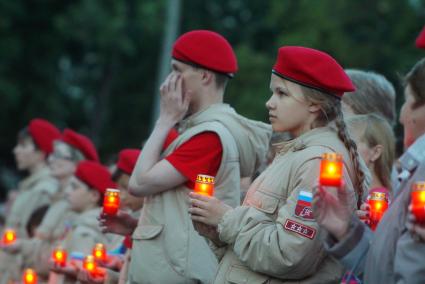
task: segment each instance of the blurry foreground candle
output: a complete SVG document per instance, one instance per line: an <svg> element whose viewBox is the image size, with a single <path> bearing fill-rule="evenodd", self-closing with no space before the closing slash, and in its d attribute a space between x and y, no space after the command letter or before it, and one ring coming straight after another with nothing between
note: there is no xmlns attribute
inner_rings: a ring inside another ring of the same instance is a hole
<svg viewBox="0 0 425 284"><path fill-rule="evenodd" d="M66 265L67 256L67 252L62 248L60 247L58 247L53 251L52 256L53 259L55 264L63 267L64 266Z"/></svg>
<svg viewBox="0 0 425 284"><path fill-rule="evenodd" d="M11 229L5 229L4 234L3 232L3 237L2 241L4 245L9 245L13 244L16 240L17 238L15 230Z"/></svg>
<svg viewBox="0 0 425 284"><path fill-rule="evenodd" d="M97 267L94 256L92 255L87 255L84 259L83 263L83 267L84 269L92 274L94 274L96 270Z"/></svg>
<svg viewBox="0 0 425 284"><path fill-rule="evenodd" d="M382 217L388 208L388 201L386 194L382 192L372 192L368 201L368 202L370 206L370 225L369 223L370 228L374 231L376 228Z"/></svg>
<svg viewBox="0 0 425 284"><path fill-rule="evenodd" d="M194 191L195 192L204 195L209 196L213 196L214 192L214 176L204 175L199 174L197 177L195 184Z"/></svg>
<svg viewBox="0 0 425 284"><path fill-rule="evenodd" d="M96 260L104 262L107 260L107 256L106 249L105 245L101 243L97 243L94 247L92 253L92 254Z"/></svg>
<svg viewBox="0 0 425 284"><path fill-rule="evenodd" d="M322 155L320 167L320 176L319 181L321 186L331 186L340 187L342 183L343 168L343 164L342 155L337 153L326 153Z"/></svg>
<svg viewBox="0 0 425 284"><path fill-rule="evenodd" d="M120 203L120 192L118 189L114 189L108 188L105 193L104 196L103 208L103 212L109 215L115 215L118 211Z"/></svg>
<svg viewBox="0 0 425 284"><path fill-rule="evenodd" d="M29 268L24 271L22 279L24 284L36 284L37 282L37 276L36 272L32 269Z"/></svg>
<svg viewBox="0 0 425 284"><path fill-rule="evenodd" d="M417 222L420 223L425 223L425 181L420 181L422 182L417 182L413 184L413 187L411 193L411 208L412 212L415 217Z"/></svg>

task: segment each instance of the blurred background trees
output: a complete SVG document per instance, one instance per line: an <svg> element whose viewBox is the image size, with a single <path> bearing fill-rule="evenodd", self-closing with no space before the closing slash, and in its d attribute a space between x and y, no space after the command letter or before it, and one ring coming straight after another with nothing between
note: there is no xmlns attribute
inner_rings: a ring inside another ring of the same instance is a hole
<svg viewBox="0 0 425 284"><path fill-rule="evenodd" d="M266 120L265 102L269 95L270 72L278 47L282 45L303 45L331 52L345 67L374 70L387 76L398 88L399 103L402 95L399 79L425 52L414 48L414 40L425 23L425 0L268 0L182 0L178 1L138 0L0 0L0 169L14 168L11 151L16 141L16 133L34 117L48 118L62 128L70 127L94 138L104 163L122 147L139 147L150 131L154 98L157 94L158 70L166 32L167 16L175 4L181 3L176 25L180 33L193 29L212 29L225 35L233 45L238 56L240 71L229 86L226 99L242 114L255 119ZM6 179L6 187L10 186Z"/></svg>

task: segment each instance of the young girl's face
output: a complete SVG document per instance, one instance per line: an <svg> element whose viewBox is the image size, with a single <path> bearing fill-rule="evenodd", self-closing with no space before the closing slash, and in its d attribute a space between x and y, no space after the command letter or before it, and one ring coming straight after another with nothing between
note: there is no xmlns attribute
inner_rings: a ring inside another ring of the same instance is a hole
<svg viewBox="0 0 425 284"><path fill-rule="evenodd" d="M314 111L315 107L306 100L299 85L287 80L281 78L274 74L271 75L270 89L272 93L270 99L266 102L266 106L269 111L269 119L273 129L276 132L283 132L288 131L295 137L299 136L303 133L311 129L311 126L316 116Z"/></svg>

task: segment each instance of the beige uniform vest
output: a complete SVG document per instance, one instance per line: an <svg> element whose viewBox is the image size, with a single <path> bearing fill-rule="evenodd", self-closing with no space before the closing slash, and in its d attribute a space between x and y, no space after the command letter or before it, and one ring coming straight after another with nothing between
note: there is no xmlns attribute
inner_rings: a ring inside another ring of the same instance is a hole
<svg viewBox="0 0 425 284"><path fill-rule="evenodd" d="M48 205L58 190L58 183L50 174L49 169L46 167L41 169L37 172L31 175L19 183L18 190L19 192L13 204L10 212L6 220L6 227L13 228L17 231L18 238L25 239L28 237L26 227L28 221L32 213L41 206ZM7 283L9 279L17 280L21 279L21 273L20 269L22 261L22 256L19 254L14 255L8 254L2 251L0 254L0 284Z"/></svg>
<svg viewBox="0 0 425 284"><path fill-rule="evenodd" d="M133 245L129 273L128 283L159 283L163 284L194 283L209 283L213 280L217 267L217 260L204 238L197 233L194 228L188 212L188 192L192 190L182 185L167 191L145 198L141 216L137 227L133 234ZM243 128L243 124L237 123L237 119L248 124L246 118L237 117L231 108L223 104L216 104L182 122L181 135L164 151L164 157L172 152L179 146L197 134L208 131L215 132L219 137L223 148L221 164L215 179L215 196L233 207L240 204L240 178L242 169L240 165L240 152L247 152L245 157L253 166L244 165L244 171L254 171L256 159L256 152L245 149L251 146L248 142L241 146L237 145L233 130L236 132L240 130L233 129L233 124ZM268 126L258 128L258 139L263 139L262 149L266 148L271 133ZM248 138L241 136L241 141ZM218 116L221 121L217 121ZM265 156L265 152L261 155Z"/></svg>
<svg viewBox="0 0 425 284"><path fill-rule="evenodd" d="M279 151L271 165L254 181L249 190L242 206L226 213L219 225L220 239L228 244L228 249L220 264L214 283L248 283L252 284L261 283L338 283L341 277L342 269L340 265L325 254L321 240L322 231L315 221L311 211L311 207L299 202L300 194L311 193L318 182L320 159L322 154L328 152L335 152L343 154L344 164L344 180L347 188L354 196L352 181L356 178L348 152L333 130L327 127L314 129L294 140L278 144ZM352 196L352 205L354 210L356 198Z"/></svg>

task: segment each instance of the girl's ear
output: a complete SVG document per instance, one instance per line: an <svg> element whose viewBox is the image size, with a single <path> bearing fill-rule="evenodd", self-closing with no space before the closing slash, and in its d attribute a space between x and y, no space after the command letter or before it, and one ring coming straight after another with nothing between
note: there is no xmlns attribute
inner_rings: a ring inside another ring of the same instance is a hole
<svg viewBox="0 0 425 284"><path fill-rule="evenodd" d="M318 104L310 103L309 107L308 108L309 112L311 113L315 113L321 110L320 106Z"/></svg>
<svg viewBox="0 0 425 284"><path fill-rule="evenodd" d="M208 85L212 83L214 79L214 75L213 72L207 70L201 69L201 79L203 84Z"/></svg>
<svg viewBox="0 0 425 284"><path fill-rule="evenodd" d="M383 146L379 144L375 146L372 149L370 158L371 162L374 162L380 158L378 157L381 157L383 150Z"/></svg>

